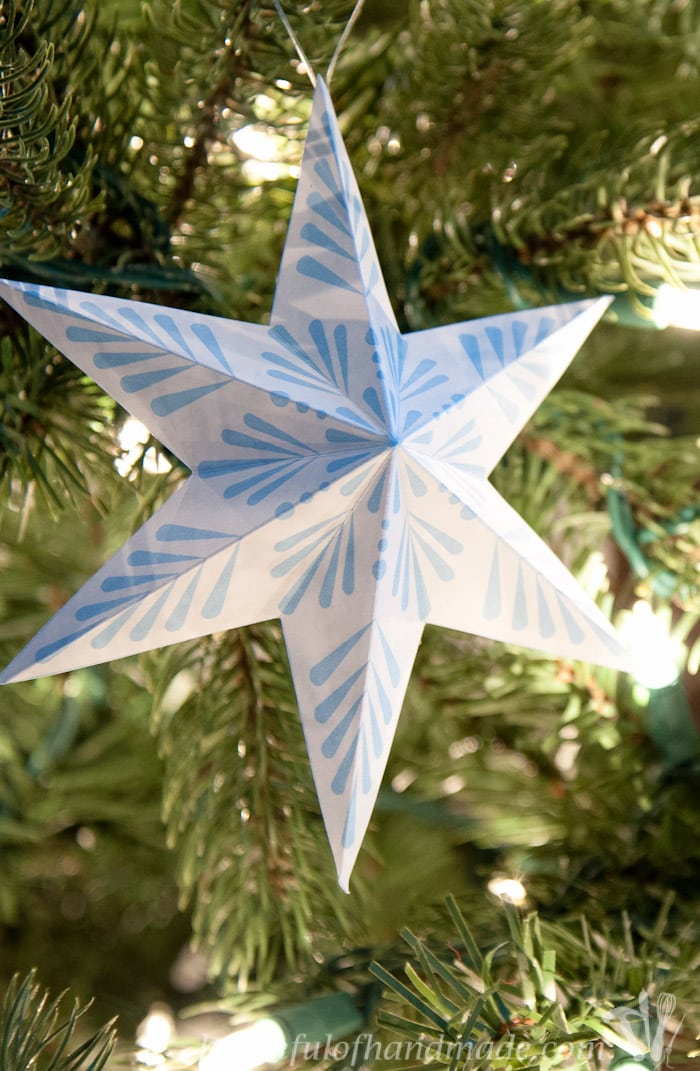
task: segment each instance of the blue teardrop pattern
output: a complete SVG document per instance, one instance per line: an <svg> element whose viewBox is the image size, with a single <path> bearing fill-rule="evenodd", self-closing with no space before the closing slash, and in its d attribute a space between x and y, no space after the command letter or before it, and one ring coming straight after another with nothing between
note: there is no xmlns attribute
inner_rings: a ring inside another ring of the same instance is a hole
<svg viewBox="0 0 700 1071"><path fill-rule="evenodd" d="M271 568L271 576L277 579L285 577L301 568L300 574L284 595L279 605L280 613L288 616L294 613L313 589L313 599L323 609L330 608L341 594L348 596L354 593L357 581L356 572L356 550L355 519L350 511L307 528L278 542L274 550L283 557ZM313 581L318 576L318 587L312 589Z"/></svg>
<svg viewBox="0 0 700 1071"><path fill-rule="evenodd" d="M483 436L478 430L476 418L465 418L465 420L451 436L443 442L435 452L434 456L442 460L461 473L478 478L485 478L487 474L482 464L476 463L473 455L478 454L483 442Z"/></svg>
<svg viewBox="0 0 700 1071"><path fill-rule="evenodd" d="M359 794L366 797L376 786L374 770L383 769L382 762L391 743L397 689L401 683L401 672L390 641L380 623L374 622L356 631L335 647L310 669L310 681L315 687L328 689L313 711L316 724L325 728L321 744L321 754L330 766L329 779L333 795L343 796L350 792L349 809L353 807L352 800ZM350 847L354 838L349 832L355 823L347 820L344 847Z"/></svg>
<svg viewBox="0 0 700 1071"><path fill-rule="evenodd" d="M156 524L154 520L141 534L143 544L119 556L103 569L99 583L87 585L87 596L80 600L78 596L71 602L70 617L65 617L68 606L63 612L63 636L40 646L36 656L40 660L48 659L91 631L90 644L94 650L107 650L112 643L122 638L128 625L131 642L141 644L161 628L174 636L191 624L195 595L204 600L203 617L217 617L224 608L224 597L230 584L238 548L238 537L230 533L175 524ZM219 557L220 568L218 574L210 568L205 575L204 564L228 545L233 545L232 555ZM80 626L78 632L71 628L71 621ZM216 604L216 612L206 612Z"/></svg>
<svg viewBox="0 0 700 1071"><path fill-rule="evenodd" d="M416 513L416 503L429 491L425 481L428 477L417 465L405 458L403 468L412 497L412 502L403 502L402 480L395 477L393 492L393 513L389 528L380 546L381 556L374 568L375 579L380 579L390 568L389 581L392 595L398 602L403 613L410 614L424 622L432 611L428 588L434 579L449 584L455 577L454 562L464 550L464 543ZM463 515L460 503L455 499L455 521L461 524L471 519L471 513ZM390 553L389 530L394 551Z"/></svg>
<svg viewBox="0 0 700 1071"><path fill-rule="evenodd" d="M582 645L591 632L612 654L619 655L624 652L623 646L585 614L579 613L575 604L548 582L526 558L519 555L516 549L499 539L495 538L482 607L483 616L488 621L502 621L505 628L517 633L533 627L541 640L550 641L557 633L577 646ZM507 558L516 571L513 582L503 579L503 570L508 571Z"/></svg>
<svg viewBox="0 0 700 1071"><path fill-rule="evenodd" d="M317 449L285 431L282 427L251 413L245 413L242 422L245 431L240 428L223 428L220 438L224 446L230 448L230 455L202 460L197 467L197 476L204 481L216 481L215 488L225 499L236 500L243 498L248 506L255 506L275 495L307 466L319 454Z"/></svg>
<svg viewBox="0 0 700 1071"><path fill-rule="evenodd" d="M281 323L267 329L267 348L263 348L260 358L271 393L276 394L280 404L284 404L285 393L303 388L306 392L312 390L320 395L316 405L321 404L328 415L339 417L354 426L365 427L376 434L381 431L382 424L369 423L362 413L348 406L351 363L370 362L372 351L369 344L354 336L352 362L350 356L350 324L340 319L322 321L312 317L304 327L309 338L299 338Z"/></svg>
<svg viewBox="0 0 700 1071"><path fill-rule="evenodd" d="M228 362L212 328L204 321L191 320L188 331L209 356L212 367L199 363L190 343L172 316L139 308L138 302L125 302L111 310L89 297L78 301L75 310L70 305L76 298L71 292L44 288L46 295L42 297L38 287L28 284L21 294L27 307L51 311L56 319L67 321L63 330L66 342L90 346L94 351L89 355L96 372L115 372L117 383L108 387L113 394L118 383L124 395L145 395L153 414L162 417L170 417L226 385L232 378ZM175 377L183 383L177 390L162 386Z"/></svg>

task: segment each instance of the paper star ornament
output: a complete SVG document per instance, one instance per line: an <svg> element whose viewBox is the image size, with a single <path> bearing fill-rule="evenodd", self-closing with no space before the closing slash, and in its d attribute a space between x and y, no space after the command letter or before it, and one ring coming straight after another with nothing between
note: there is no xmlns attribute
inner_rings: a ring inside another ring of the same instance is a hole
<svg viewBox="0 0 700 1071"><path fill-rule="evenodd" d="M64 671L278 616L283 627L315 782L341 885L346 886L374 805L423 627L428 622L565 656L626 667L627 655L606 620L555 556L487 482L488 474L570 361L608 304L605 298L510 314L403 335L395 322L357 186L325 85L319 81L269 327L146 304L14 282L1 283L2 297L146 426L192 470L186 483L48 623L3 673L3 683Z"/></svg>

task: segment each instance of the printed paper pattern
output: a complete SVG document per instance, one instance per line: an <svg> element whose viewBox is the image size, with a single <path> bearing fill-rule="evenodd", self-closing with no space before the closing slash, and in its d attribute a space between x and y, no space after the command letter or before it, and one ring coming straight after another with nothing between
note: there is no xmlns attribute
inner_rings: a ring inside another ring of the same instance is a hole
<svg viewBox="0 0 700 1071"><path fill-rule="evenodd" d="M391 309L364 210L326 88L319 82L270 324L259 326L129 301L13 282L0 283L1 296L190 466L190 479L64 607L16 657L0 679L5 683L60 672L272 617L281 617L317 790L341 884L345 889L376 799L423 626L430 622L566 656L627 668L627 655L607 621L551 552L486 481L490 471L569 363L607 306L607 299L584 301L401 335Z"/></svg>

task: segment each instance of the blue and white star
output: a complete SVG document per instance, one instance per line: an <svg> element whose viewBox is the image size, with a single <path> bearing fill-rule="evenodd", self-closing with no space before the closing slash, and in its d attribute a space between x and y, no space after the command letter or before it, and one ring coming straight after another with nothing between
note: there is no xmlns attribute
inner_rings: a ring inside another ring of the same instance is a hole
<svg viewBox="0 0 700 1071"><path fill-rule="evenodd" d="M423 627L428 622L561 655L627 668L627 655L608 622L554 555L489 484L486 477L562 373L607 306L606 298L499 316L402 335L393 315L356 182L340 135L328 91L319 81L270 323L265 327L141 303L14 282L0 282L0 294L59 349L141 421L192 470L185 484L53 618L12 662L0 679L5 683L68 670L266 619L281 618L314 777L341 885L345 889L373 809Z"/></svg>

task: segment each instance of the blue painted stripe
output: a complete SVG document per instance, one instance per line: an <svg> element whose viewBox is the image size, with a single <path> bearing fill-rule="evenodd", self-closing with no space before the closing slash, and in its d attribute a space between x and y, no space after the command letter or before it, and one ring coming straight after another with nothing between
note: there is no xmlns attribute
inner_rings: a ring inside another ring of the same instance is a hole
<svg viewBox="0 0 700 1071"><path fill-rule="evenodd" d="M373 672L374 681L379 703L381 713L385 725L389 725L393 716L393 709L392 705L381 678L375 669Z"/></svg>
<svg viewBox="0 0 700 1071"><path fill-rule="evenodd" d="M498 548L498 543L494 547L483 612L485 617L489 620L493 620L499 617L501 613L501 595L500 568Z"/></svg>
<svg viewBox="0 0 700 1071"><path fill-rule="evenodd" d="M252 413L246 413L244 417L244 425L259 433L268 435L272 438L289 444L296 447L303 452L309 452L310 448L307 443L290 435L277 426L263 419Z"/></svg>
<svg viewBox="0 0 700 1071"><path fill-rule="evenodd" d="M355 260L354 254L349 253L315 224L309 222L304 225L301 230L301 239L351 261Z"/></svg>
<svg viewBox="0 0 700 1071"><path fill-rule="evenodd" d="M380 422L384 422L384 410L380 396L375 387L368 387L363 393L363 400Z"/></svg>
<svg viewBox="0 0 700 1071"><path fill-rule="evenodd" d="M269 467L261 469L259 464L255 466L256 471L249 473L242 478L226 487L223 493L225 498L233 498L253 487L257 487L264 499L274 487L281 486L280 482L273 483L271 479L279 474L283 474L281 482L284 483L291 474L299 469L299 464L294 468L290 468L292 463L288 460L281 460L276 458L268 460ZM222 473L206 468L209 463L203 463L198 470L198 475L205 479L222 475ZM249 498L249 504L261 500L260 496L254 500ZM232 472L236 471L235 467L232 467Z"/></svg>
<svg viewBox="0 0 700 1071"><path fill-rule="evenodd" d="M377 433L377 429L365 419L353 410L343 406L339 406L336 411L336 415L341 418L348 420L354 425L358 425L363 428L366 428L369 432Z"/></svg>
<svg viewBox="0 0 700 1071"><path fill-rule="evenodd" d="M512 626L514 630L520 631L526 628L528 624L528 612L525 594L522 564L519 563L516 583L516 587L513 610Z"/></svg>
<svg viewBox="0 0 700 1071"><path fill-rule="evenodd" d="M289 459L281 459L276 456L271 458L235 459L208 460L200 463L197 468L197 475L203 479L208 479L257 470L262 478L269 472L277 472L281 464L286 464Z"/></svg>
<svg viewBox="0 0 700 1071"><path fill-rule="evenodd" d="M353 594L355 589L355 545L354 520L351 514L348 527L346 551L343 573L342 586L344 594L349 595Z"/></svg>
<svg viewBox="0 0 700 1071"><path fill-rule="evenodd" d="M339 457L329 461L326 467L326 471L329 475L343 470L360 464L373 455L371 449L364 452L344 457Z"/></svg>
<svg viewBox="0 0 700 1071"><path fill-rule="evenodd" d="M434 548L414 530L413 534L413 538L418 545L422 550L438 576L441 580L446 581L452 580L455 574L454 571L443 558L438 555Z"/></svg>
<svg viewBox="0 0 700 1071"><path fill-rule="evenodd" d="M298 262L296 268L298 273L326 285L356 293L360 292L357 288L328 268L315 258L308 256L304 256Z"/></svg>
<svg viewBox="0 0 700 1071"><path fill-rule="evenodd" d="M406 401L429 391L437 387L449 382L448 376L442 374L434 376L429 380L418 388L408 393L402 393L402 400Z"/></svg>
<svg viewBox="0 0 700 1071"><path fill-rule="evenodd" d="M341 375L345 391L348 392L348 369L349 365L348 342L348 335L347 326L343 323L338 323L334 330L334 339L336 347L336 352L340 367Z"/></svg>
<svg viewBox="0 0 700 1071"><path fill-rule="evenodd" d="M152 411L159 416L167 416L193 403L212 392L228 384L224 381L220 382L162 396L153 400L151 404Z"/></svg>
<svg viewBox="0 0 700 1071"><path fill-rule="evenodd" d="M130 639L137 644L147 639L149 634L155 625L162 609L171 592L171 585L167 585L166 589L154 603L144 616L133 628L129 634Z"/></svg>
<svg viewBox="0 0 700 1071"><path fill-rule="evenodd" d="M405 469L411 490L416 497L423 497L427 492L427 487L425 483L411 465L406 464Z"/></svg>
<svg viewBox="0 0 700 1071"><path fill-rule="evenodd" d="M164 574L126 575L109 576L101 583L101 590L107 592L127 589L144 584L155 583L159 581L170 579L178 574L168 573Z"/></svg>
<svg viewBox="0 0 700 1071"><path fill-rule="evenodd" d="M333 443L344 444L361 445L365 446L370 445L375 445L368 436L359 432L351 432L335 428L330 428L326 430L325 436L327 441Z"/></svg>
<svg viewBox="0 0 700 1071"><path fill-rule="evenodd" d="M346 209L345 200L342 190L326 158L319 159L314 167L315 172L324 184L334 195L337 202ZM332 131L330 129L326 132L332 141Z"/></svg>
<svg viewBox="0 0 700 1071"><path fill-rule="evenodd" d="M103 601L97 603L82 605L76 612L75 616L76 620L81 621L90 620L118 607L123 607L125 603L131 602L136 596L133 594L116 599Z"/></svg>
<svg viewBox="0 0 700 1071"><path fill-rule="evenodd" d="M371 768L367 746L367 738L366 733L361 727L362 757L362 781L361 783L363 795L367 795L370 791L372 787Z"/></svg>
<svg viewBox="0 0 700 1071"><path fill-rule="evenodd" d="M482 380L485 378L481 356L481 352L478 340L476 336L471 334L460 334L459 340L473 366Z"/></svg>
<svg viewBox="0 0 700 1071"><path fill-rule="evenodd" d="M553 331L556 327L556 322L551 318L547 317L543 317L539 322L534 344L534 347L546 339Z"/></svg>
<svg viewBox="0 0 700 1071"><path fill-rule="evenodd" d="M123 344L125 339L123 334L112 334L92 327L70 326L66 330L66 337L71 341L80 342L101 343L118 342ZM51 305L52 311L56 311L55 307Z"/></svg>
<svg viewBox="0 0 700 1071"><path fill-rule="evenodd" d="M464 549L463 544L458 541L442 530L437 528L422 518L414 518L415 523L420 525L425 530L446 550L452 554L458 554Z"/></svg>
<svg viewBox="0 0 700 1071"><path fill-rule="evenodd" d="M58 296L66 292L57 291L57 297L52 300L40 297L38 291L34 286L26 289L21 289L20 292L25 304L33 308L47 311L62 316L76 315L68 308L64 308L59 303L62 298Z"/></svg>
<svg viewBox="0 0 700 1071"><path fill-rule="evenodd" d="M387 468L383 467L370 496L367 503L367 506L370 513L375 514L380 510L383 499L383 495L387 476Z"/></svg>
<svg viewBox="0 0 700 1071"><path fill-rule="evenodd" d="M179 630L185 623L190 610L194 594L198 585L203 567L200 566L165 623L165 630L172 633Z"/></svg>
<svg viewBox="0 0 700 1071"><path fill-rule="evenodd" d="M133 352L121 351L123 352L98 352L94 354L93 361L97 368L104 369L118 368L131 364L150 360L163 355L159 353Z"/></svg>
<svg viewBox="0 0 700 1071"><path fill-rule="evenodd" d="M341 514L334 517L326 519L312 526L285 538L275 544L275 550L279 552L286 552L316 533L322 529L327 529L345 515Z"/></svg>
<svg viewBox="0 0 700 1071"><path fill-rule="evenodd" d="M180 562L195 561L199 560L198 556L138 550L131 553L127 559L127 564L133 566L148 566Z"/></svg>
<svg viewBox="0 0 700 1071"><path fill-rule="evenodd" d="M279 488L285 485L308 465L308 460L301 460L295 463L289 463L283 467L282 475L275 479L269 479L269 473L267 474L268 478L259 489L259 490L249 496L247 500L248 505L254 506L268 497ZM224 498L233 497L231 486L224 491Z"/></svg>
<svg viewBox="0 0 700 1071"><path fill-rule="evenodd" d="M226 539L235 538L231 534L213 530L197 528L176 524L165 524L158 528L156 534L156 538L160 541L193 541L207 539Z"/></svg>
<svg viewBox="0 0 700 1071"><path fill-rule="evenodd" d="M355 758L359 736L359 731L355 735L331 783L331 790L336 795L342 795L345 791Z"/></svg>
<svg viewBox="0 0 700 1071"><path fill-rule="evenodd" d="M35 656L36 661L42 662L46 660L85 635L95 626L91 624L71 634L63 635L58 639L47 644L38 649Z"/></svg>
<svg viewBox="0 0 700 1071"><path fill-rule="evenodd" d="M412 373L402 384L402 395L405 390L413 385L428 374L436 366L436 361L429 359L422 359Z"/></svg>
<svg viewBox="0 0 700 1071"><path fill-rule="evenodd" d="M350 799L342 834L342 847L345 849L351 849L356 841L356 799L354 793Z"/></svg>
<svg viewBox="0 0 700 1071"><path fill-rule="evenodd" d="M557 599L560 611L570 640L575 644L580 644L585 638L585 634L569 610L561 596L557 595Z"/></svg>
<svg viewBox="0 0 700 1071"><path fill-rule="evenodd" d="M391 683L395 688L399 686L401 673L399 664L383 631L380 627L377 627L377 632L379 636L387 666Z"/></svg>
<svg viewBox="0 0 700 1071"><path fill-rule="evenodd" d="M169 336L175 343L179 350L184 350L189 357L193 357L192 352L176 323L170 315L160 314L155 314L154 320Z"/></svg>
<svg viewBox="0 0 700 1071"><path fill-rule="evenodd" d="M539 627L539 633L542 638L549 638L554 635L556 628L551 612L538 579L537 584L538 617Z"/></svg>
<svg viewBox="0 0 700 1071"><path fill-rule="evenodd" d="M317 374L319 373L319 369L308 352L303 348L285 326L279 324L269 329L268 335L278 343L282 345L285 349ZM271 359L278 355L265 353L262 356ZM293 367L298 369L296 364L287 367Z"/></svg>
<svg viewBox="0 0 700 1071"><path fill-rule="evenodd" d="M331 380L335 383L336 379L330 350L325 332L324 325L321 320L315 319L309 325L309 333L316 346L318 352Z"/></svg>
<svg viewBox="0 0 700 1071"><path fill-rule="evenodd" d="M352 726L362 702L362 697L359 697L323 742L321 750L325 758L330 759L334 757Z"/></svg>
<svg viewBox="0 0 700 1071"><path fill-rule="evenodd" d="M335 690L324 698L316 707L314 713L315 719L318 724L325 724L336 712L364 672L366 667L363 665L342 682ZM357 702L361 702L361 694Z"/></svg>
<svg viewBox="0 0 700 1071"><path fill-rule="evenodd" d="M187 370L187 365L182 365L177 367L164 369L156 369L151 371L135 374L123 376L121 379L122 388L128 393L136 393L149 388L158 383L181 373Z"/></svg>
<svg viewBox="0 0 700 1071"><path fill-rule="evenodd" d="M519 356L523 350L523 345L527 332L527 324L522 321L516 320L512 322L512 334L516 357Z"/></svg>
<svg viewBox="0 0 700 1071"><path fill-rule="evenodd" d="M367 631L370 625L366 625L355 633L333 650L312 668L310 672L310 678L313 684L322 685L328 680L355 648Z"/></svg>
<svg viewBox="0 0 700 1071"><path fill-rule="evenodd" d="M333 548L326 572L322 582L319 594L319 603L322 607L327 609L332 605L342 543L342 529L336 537L333 543Z"/></svg>
<svg viewBox="0 0 700 1071"><path fill-rule="evenodd" d="M234 429L225 428L221 433L221 439L227 445L248 450L264 451L276 454L274 461L279 460L279 454L286 458L298 456L298 451L291 451L287 445L283 446L277 443L260 439Z"/></svg>
<svg viewBox="0 0 700 1071"><path fill-rule="evenodd" d="M218 363L227 373L231 374L232 370L228 360L211 328L207 324L199 323L194 323L191 328L192 332L204 345L207 349L214 357Z"/></svg>
<svg viewBox="0 0 700 1071"><path fill-rule="evenodd" d="M119 308L118 312L120 317L152 339L155 345L162 349L163 348L160 337L153 330L145 318L144 314L131 305L124 305Z"/></svg>
<svg viewBox="0 0 700 1071"><path fill-rule="evenodd" d="M337 213L333 203L329 200L324 198L317 192L311 192L307 199L307 204L310 209L349 238L353 238L353 233L346 219L344 219Z"/></svg>
<svg viewBox="0 0 700 1071"><path fill-rule="evenodd" d="M370 722L374 759L380 759L384 749L381 729L374 705L375 704L369 704L370 718Z"/></svg>
<svg viewBox="0 0 700 1071"><path fill-rule="evenodd" d="M223 610L238 556L239 544L237 544L222 571L203 607L202 614L207 620L217 617Z"/></svg>
<svg viewBox="0 0 700 1071"><path fill-rule="evenodd" d="M115 638L141 605L140 600L135 602L125 611L121 613L104 629L91 639L90 644L93 649L100 650L104 650Z"/></svg>
<svg viewBox="0 0 700 1071"><path fill-rule="evenodd" d="M502 329L491 326L485 328L485 332L500 364L504 366L505 358L503 336Z"/></svg>

